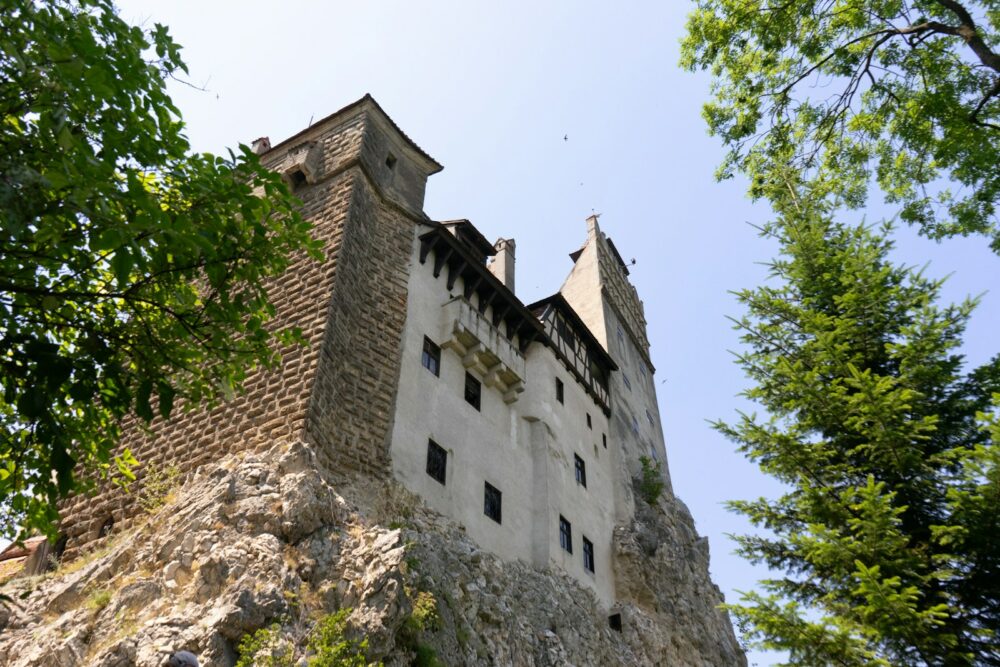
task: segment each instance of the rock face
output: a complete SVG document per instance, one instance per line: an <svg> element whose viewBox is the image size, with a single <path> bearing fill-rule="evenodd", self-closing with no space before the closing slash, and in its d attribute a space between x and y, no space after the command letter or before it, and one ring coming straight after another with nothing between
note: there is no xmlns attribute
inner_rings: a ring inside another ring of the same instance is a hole
<svg viewBox="0 0 1000 667"><path fill-rule="evenodd" d="M615 532L617 587L626 603L620 610L623 630L615 632L592 594L566 575L499 559L478 549L457 525L432 512L394 482L332 477L322 471L311 448L301 445L229 459L191 475L163 508L127 533L113 536L100 549L45 576L12 581L3 590L14 601L0 608L0 664L14 667L163 665L171 651L186 649L198 655L202 665L234 666L241 638L277 622L285 646L296 662L309 655L305 639L318 616L350 608L348 635L368 637L368 659L391 665L425 664L566 665L688 665L716 667L747 664L726 616L715 608L722 598L707 576L707 544L696 536L687 510L677 501L663 498L656 506L640 505L634 523Z"/></svg>

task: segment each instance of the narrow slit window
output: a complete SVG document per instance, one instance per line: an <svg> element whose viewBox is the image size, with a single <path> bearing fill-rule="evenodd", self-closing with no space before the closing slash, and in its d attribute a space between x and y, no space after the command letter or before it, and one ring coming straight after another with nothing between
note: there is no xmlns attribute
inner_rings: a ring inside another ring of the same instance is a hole
<svg viewBox="0 0 1000 667"><path fill-rule="evenodd" d="M502 493L488 482L485 482L484 491L484 514L499 524L502 522Z"/></svg>
<svg viewBox="0 0 1000 667"><path fill-rule="evenodd" d="M577 455L574 455L575 475L575 479L578 484L585 488L587 487L586 472L585 463L581 457Z"/></svg>
<svg viewBox="0 0 1000 667"><path fill-rule="evenodd" d="M607 438L606 434L602 433L602 443L604 448L606 449L607 447Z"/></svg>
<svg viewBox="0 0 1000 667"><path fill-rule="evenodd" d="M423 341L422 358L422 365L436 376L440 376L440 361L441 351L439 346L425 336Z"/></svg>
<svg viewBox="0 0 1000 667"><path fill-rule="evenodd" d="M559 403L564 403L564 385L561 379L556 378L556 398Z"/></svg>
<svg viewBox="0 0 1000 667"><path fill-rule="evenodd" d="M583 562L585 570L591 573L595 573L594 558L594 552L593 543L584 536L582 537L583 551Z"/></svg>
<svg viewBox="0 0 1000 667"><path fill-rule="evenodd" d="M465 400L477 410L481 410L481 382L467 372L465 376L465 387L464 392Z"/></svg>
<svg viewBox="0 0 1000 667"><path fill-rule="evenodd" d="M588 429L592 429L592 420L591 416L588 412L586 415L586 422Z"/></svg>
<svg viewBox="0 0 1000 667"><path fill-rule="evenodd" d="M572 530L570 522L560 515L559 520L560 544L561 548L571 554L573 553L572 540Z"/></svg>
<svg viewBox="0 0 1000 667"><path fill-rule="evenodd" d="M632 387L629 379L627 375L628 374L623 373L622 375L623 381L626 387L631 391Z"/></svg>
<svg viewBox="0 0 1000 667"><path fill-rule="evenodd" d="M428 440L426 471L428 475L443 485L446 483L447 451L432 440Z"/></svg>

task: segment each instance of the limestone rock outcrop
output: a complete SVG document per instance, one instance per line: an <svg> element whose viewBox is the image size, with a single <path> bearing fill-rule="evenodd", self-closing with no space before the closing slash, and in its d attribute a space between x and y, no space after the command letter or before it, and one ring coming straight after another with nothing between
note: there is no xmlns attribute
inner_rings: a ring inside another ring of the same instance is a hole
<svg viewBox="0 0 1000 667"><path fill-rule="evenodd" d="M162 665L171 651L186 649L198 655L202 665L235 665L240 638L277 622L296 661L308 655L304 637L319 615L350 608L349 633L368 638L368 656L387 665L428 664L465 665L654 665L722 667L747 664L726 616L716 608L722 597L707 576L707 544L695 534L689 514L679 501L663 497L656 506L641 505L632 524L618 529L614 537L621 606L622 630L614 631L592 593L559 572L538 570L522 562L505 562L477 548L458 525L434 513L395 482L333 477L322 471L311 448L301 445L233 458L190 475L165 506L129 532L111 537L99 549L44 576L13 580L1 590L13 600L0 608L0 664L15 667Z"/></svg>

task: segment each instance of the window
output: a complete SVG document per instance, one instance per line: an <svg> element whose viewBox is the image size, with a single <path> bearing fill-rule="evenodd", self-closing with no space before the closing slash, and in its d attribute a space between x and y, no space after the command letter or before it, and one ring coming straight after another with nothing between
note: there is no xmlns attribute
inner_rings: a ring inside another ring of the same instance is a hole
<svg viewBox="0 0 1000 667"><path fill-rule="evenodd" d="M624 372L622 375L623 381L626 387L631 391L631 385L630 381L628 377Z"/></svg>
<svg viewBox="0 0 1000 667"><path fill-rule="evenodd" d="M465 376L465 391L464 389L465 400L477 410L481 409L481 384L477 379L467 372Z"/></svg>
<svg viewBox="0 0 1000 667"><path fill-rule="evenodd" d="M653 417L649 410L646 410L646 413L647 419L651 426L655 426L655 422Z"/></svg>
<svg viewBox="0 0 1000 667"><path fill-rule="evenodd" d="M484 514L498 523L501 523L501 501L502 495L500 491L487 482L485 482L484 501Z"/></svg>
<svg viewBox="0 0 1000 667"><path fill-rule="evenodd" d="M560 403L564 403L564 385L562 381L558 378L556 378L556 398Z"/></svg>
<svg viewBox="0 0 1000 667"><path fill-rule="evenodd" d="M386 158L385 163L388 168L393 169L398 159L391 153L389 153Z"/></svg>
<svg viewBox="0 0 1000 667"><path fill-rule="evenodd" d="M593 574L595 570L594 563L594 555L593 544L584 535L582 539L583 549L583 562L585 570Z"/></svg>
<svg viewBox="0 0 1000 667"><path fill-rule="evenodd" d="M620 613L612 614L608 617L609 625L611 629L620 633L622 632L622 619Z"/></svg>
<svg viewBox="0 0 1000 667"><path fill-rule="evenodd" d="M440 375L440 347L425 336L423 341L422 360L422 365L436 376Z"/></svg>
<svg viewBox="0 0 1000 667"><path fill-rule="evenodd" d="M647 372L645 367L646 366L641 363L639 365L641 375L642 375L643 379L647 379Z"/></svg>
<svg viewBox="0 0 1000 667"><path fill-rule="evenodd" d="M604 448L607 448L607 435L602 433L602 443Z"/></svg>
<svg viewBox="0 0 1000 667"><path fill-rule="evenodd" d="M572 554L572 531L570 522L560 515L559 520L560 542L560 546L569 553Z"/></svg>
<svg viewBox="0 0 1000 667"><path fill-rule="evenodd" d="M431 439L428 443L426 469L427 474L443 485L446 483L446 474L447 452Z"/></svg>
<svg viewBox="0 0 1000 667"><path fill-rule="evenodd" d="M623 330L619 324L617 327L617 336L619 344L624 352L624 339Z"/></svg>
<svg viewBox="0 0 1000 667"><path fill-rule="evenodd" d="M585 463L582 458L577 455L574 455L575 473L575 478L577 483L585 488L587 487L586 476Z"/></svg>
<svg viewBox="0 0 1000 667"><path fill-rule="evenodd" d="M638 423L637 419L634 414L631 417L631 424L633 433L638 433L639 431Z"/></svg>
<svg viewBox="0 0 1000 667"><path fill-rule="evenodd" d="M588 429L592 429L592 421L591 416L588 412L586 415L586 421Z"/></svg>

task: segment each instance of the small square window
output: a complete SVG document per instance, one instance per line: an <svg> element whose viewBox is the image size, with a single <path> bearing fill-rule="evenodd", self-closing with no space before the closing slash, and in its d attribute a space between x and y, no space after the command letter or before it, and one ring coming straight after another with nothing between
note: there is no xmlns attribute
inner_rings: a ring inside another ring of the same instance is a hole
<svg viewBox="0 0 1000 667"><path fill-rule="evenodd" d="M423 342L422 357L422 365L436 376L440 375L440 347L433 342L426 335Z"/></svg>
<svg viewBox="0 0 1000 667"><path fill-rule="evenodd" d="M602 443L604 448L607 448L607 435L602 433Z"/></svg>
<svg viewBox="0 0 1000 667"><path fill-rule="evenodd" d="M477 410L481 410L481 382L467 372L465 376L465 387L464 392L465 400Z"/></svg>
<svg viewBox="0 0 1000 667"><path fill-rule="evenodd" d="M560 544L561 548L571 554L573 553L572 542L572 531L570 522L560 515L559 520Z"/></svg>
<svg viewBox="0 0 1000 667"><path fill-rule="evenodd" d="M632 387L629 379L627 375L628 374L623 373L622 375L623 381L626 387L631 391Z"/></svg>
<svg viewBox="0 0 1000 667"><path fill-rule="evenodd" d="M620 633L623 631L622 624L622 618L620 613L610 614L609 619L609 627L613 630Z"/></svg>
<svg viewBox="0 0 1000 667"><path fill-rule="evenodd" d="M583 551L583 562L585 570L593 574L595 570L594 563L594 554L593 543L588 540L585 536L582 537Z"/></svg>
<svg viewBox="0 0 1000 667"><path fill-rule="evenodd" d="M426 470L427 474L443 485L446 483L447 452L432 440L428 440Z"/></svg>
<svg viewBox="0 0 1000 667"><path fill-rule="evenodd" d="M502 495L500 491L487 482L485 482L484 501L484 514L499 524L501 521L501 507Z"/></svg>
<svg viewBox="0 0 1000 667"><path fill-rule="evenodd" d="M562 381L558 378L556 378L556 397L558 402L564 403L564 385Z"/></svg>
<svg viewBox="0 0 1000 667"><path fill-rule="evenodd" d="M585 463L582 458L577 455L574 455L575 473L575 478L577 483L585 488L587 485Z"/></svg>
<svg viewBox="0 0 1000 667"><path fill-rule="evenodd" d="M591 416L588 412L586 415L586 421L588 429L592 429L592 420Z"/></svg>

